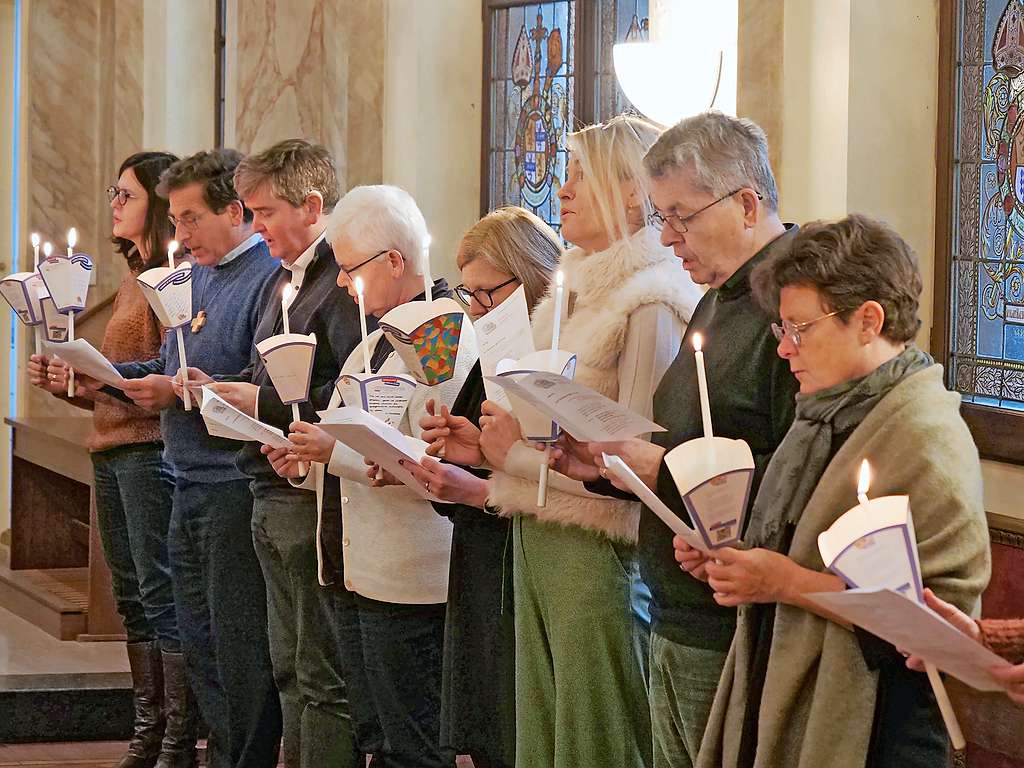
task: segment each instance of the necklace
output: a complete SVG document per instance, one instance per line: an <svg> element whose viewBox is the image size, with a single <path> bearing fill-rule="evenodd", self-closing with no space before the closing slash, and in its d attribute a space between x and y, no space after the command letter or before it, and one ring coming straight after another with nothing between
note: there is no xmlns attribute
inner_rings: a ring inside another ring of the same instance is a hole
<svg viewBox="0 0 1024 768"><path fill-rule="evenodd" d="M207 273L207 278L204 282L198 303L202 307L212 304L214 300L230 281L224 280L222 284L214 294L210 297L209 304L205 300L207 288L212 281L216 272L211 268ZM192 334L198 334L205 326L207 322L207 314L206 310L201 308L193 319L190 326Z"/></svg>

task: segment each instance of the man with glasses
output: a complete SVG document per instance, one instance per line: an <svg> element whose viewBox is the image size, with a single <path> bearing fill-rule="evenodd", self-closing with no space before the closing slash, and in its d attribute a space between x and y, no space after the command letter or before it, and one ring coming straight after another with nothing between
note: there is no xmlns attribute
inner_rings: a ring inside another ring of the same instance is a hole
<svg viewBox="0 0 1024 768"><path fill-rule="evenodd" d="M358 671L362 660L349 660L350 649L342 647L340 624L346 620L340 585L330 585L338 571L318 568L316 498L279 477L257 443L246 443L236 458L239 469L250 478L253 496L252 537L266 583L270 650L283 716L283 759L288 768L346 767L361 764L355 731L365 736L362 750L373 751L374 725L353 719L346 695L346 672L349 662ZM282 294L290 284L294 297L288 309L290 333L315 334L317 343L312 366L310 398L299 406L303 421L317 422L316 411L327 406L342 364L361 339L357 306L339 295L336 287L339 271L330 245L325 239L326 218L340 197L334 162L325 147L296 139L282 141L259 154L246 157L235 171L234 182L239 194L254 215L254 228L281 264L261 297L261 317L253 343L283 332ZM220 396L245 412L287 432L292 419L291 407L282 403L261 360L254 352L249 366L236 377L221 377L212 386ZM207 380L202 371L190 371L190 377ZM340 535L330 551L340 552ZM317 575L326 576L321 587Z"/></svg>
<svg viewBox="0 0 1024 768"><path fill-rule="evenodd" d="M208 757L210 766L276 766L281 716L267 646L264 580L248 533L252 502L246 477L235 468L236 444L209 436L196 406L188 413L174 395L171 380L180 367L177 347L169 333L157 359L115 365L127 380L123 392L142 408L160 411L165 454L176 472L168 545L175 604L189 681L210 730ZM243 155L231 149L218 149L181 159L164 171L156 192L167 199L176 236L193 259L192 282L193 323L183 329L188 358L197 365L216 374L234 374L247 366L259 310L258 298L277 266L259 235L252 232L252 216L236 195L231 177ZM131 196L126 190L111 188L112 199ZM175 683L165 678L165 687Z"/></svg>
<svg viewBox="0 0 1024 768"><path fill-rule="evenodd" d="M689 523L689 515L662 457L675 446L703 435L692 334L702 334L711 411L716 436L745 440L751 446L756 466L751 502L770 458L794 418L797 383L777 354L771 320L754 302L749 281L751 270L797 230L779 219L776 183L769 164L766 135L754 122L717 113L707 113L686 119L666 131L646 154L645 165L652 178L651 198L656 210L650 224L661 229L663 245L671 246L694 281L710 286L693 313L678 356L666 372L654 397L652 420L666 428L647 442L638 439L614 444L590 444L590 455L599 457L601 450L620 455L675 513ZM690 768L695 760L736 623L735 609L718 606L708 585L681 572L674 558L671 530L646 508L642 513L639 532L642 574L652 593L650 695L656 768ZM586 483L593 492L621 495L607 479Z"/></svg>

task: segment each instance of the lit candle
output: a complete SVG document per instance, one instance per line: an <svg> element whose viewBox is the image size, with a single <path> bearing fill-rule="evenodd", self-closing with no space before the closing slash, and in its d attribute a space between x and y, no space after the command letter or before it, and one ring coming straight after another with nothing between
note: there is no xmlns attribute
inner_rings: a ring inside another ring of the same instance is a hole
<svg viewBox="0 0 1024 768"><path fill-rule="evenodd" d="M289 309L293 300L294 288L290 283L284 287L282 297L282 306L283 328L284 334L290 334L289 317Z"/></svg>
<svg viewBox="0 0 1024 768"><path fill-rule="evenodd" d="M48 241L43 244L43 251L44 259L48 259L52 256L53 248L52 244Z"/></svg>
<svg viewBox="0 0 1024 768"><path fill-rule="evenodd" d="M174 255L180 246L177 240L171 240L168 245L167 251L168 265L172 270L175 269Z"/></svg>
<svg viewBox="0 0 1024 768"><path fill-rule="evenodd" d="M869 500L867 495L870 485L871 474L868 459L863 459L859 472L857 491L858 500L860 504L866 508L869 504Z"/></svg>
<svg viewBox="0 0 1024 768"><path fill-rule="evenodd" d="M702 350L702 338L700 333L694 333L692 339L694 349L699 389L700 404L705 438L713 438L713 432L704 358Z"/></svg>
<svg viewBox="0 0 1024 768"><path fill-rule="evenodd" d="M33 257L34 271L38 271L40 247L41 239L38 233L33 232L30 237L33 250Z"/></svg>
<svg viewBox="0 0 1024 768"><path fill-rule="evenodd" d="M429 250L432 239L429 233L423 243L422 256L422 266L425 300L429 302L432 301L432 290L433 282L430 269L430 263Z"/></svg>
<svg viewBox="0 0 1024 768"><path fill-rule="evenodd" d="M370 353L367 340L367 329L364 305L364 284L362 278L357 276L354 281L357 298L360 322L361 336L361 344L364 361L364 374L371 374L371 362Z"/></svg>
<svg viewBox="0 0 1024 768"><path fill-rule="evenodd" d="M73 227L68 230L67 237L67 255L69 259L73 256L73 250L77 242L77 229Z"/></svg>

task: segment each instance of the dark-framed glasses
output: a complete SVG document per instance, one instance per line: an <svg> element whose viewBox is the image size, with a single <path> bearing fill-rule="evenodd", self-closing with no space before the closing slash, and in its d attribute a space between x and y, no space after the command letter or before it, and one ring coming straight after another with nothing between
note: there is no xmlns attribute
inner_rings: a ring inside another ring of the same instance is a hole
<svg viewBox="0 0 1024 768"><path fill-rule="evenodd" d="M168 219L172 227L176 229L180 226L187 231L191 232L195 232L198 226L200 220L206 213L183 216L179 218L172 215L168 215Z"/></svg>
<svg viewBox="0 0 1024 768"><path fill-rule="evenodd" d="M792 323L786 320L781 320L781 325L776 323L771 323L771 329L774 336L778 342L781 342L784 336L788 336L796 348L800 348L802 341L802 333L816 323L822 320L841 314L843 310L838 310L823 315L817 318L801 323Z"/></svg>
<svg viewBox="0 0 1024 768"><path fill-rule="evenodd" d="M482 288L471 290L462 284L458 285L455 289L456 296L468 307L471 303L472 299L476 299L479 304L483 307L489 309L494 306L493 294L503 288L515 282L519 282L517 277L512 277L498 285L488 289Z"/></svg>
<svg viewBox="0 0 1024 768"><path fill-rule="evenodd" d="M699 215L721 202L733 196L747 187L740 187L711 202L693 213L683 217L672 214L663 214L656 210L648 216L648 224L660 232L666 223L675 231L680 234L687 233L691 222ZM758 200L763 200L763 194L755 191Z"/></svg>
<svg viewBox="0 0 1024 768"><path fill-rule="evenodd" d="M383 254L388 253L391 249L384 249L374 255L351 267L347 267L341 266L340 269L347 275L351 277L354 272L360 268L371 262Z"/></svg>
<svg viewBox="0 0 1024 768"><path fill-rule="evenodd" d="M112 185L105 190L108 198L108 202L113 203L116 199L119 205L124 206L129 199L136 199L136 195L132 194L129 190Z"/></svg>

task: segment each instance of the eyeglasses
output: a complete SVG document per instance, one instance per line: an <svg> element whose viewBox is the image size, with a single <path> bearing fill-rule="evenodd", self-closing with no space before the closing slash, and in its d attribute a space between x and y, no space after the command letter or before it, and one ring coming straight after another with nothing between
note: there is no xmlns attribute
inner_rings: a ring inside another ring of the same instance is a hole
<svg viewBox="0 0 1024 768"><path fill-rule="evenodd" d="M455 294L466 306L470 305L473 298L483 307L489 309L494 306L493 294L499 290L515 282L518 282L518 278L513 277L490 289L479 288L472 291L462 284L458 285L455 289Z"/></svg>
<svg viewBox="0 0 1024 768"><path fill-rule="evenodd" d="M339 268L347 275L350 276L357 270L382 255L393 249L384 249L352 267L348 268L343 266Z"/></svg>
<svg viewBox="0 0 1024 768"><path fill-rule="evenodd" d="M822 320L841 314L843 310L837 310L808 321L801 323L794 323L784 320L781 321L781 326L776 323L771 323L771 329L774 336L778 342L781 342L784 336L788 336L791 340L795 347L800 348L802 341L802 333L812 325Z"/></svg>
<svg viewBox="0 0 1024 768"><path fill-rule="evenodd" d="M655 211L648 216L648 224L660 232L666 223L675 231L680 234L684 234L688 232L690 222L702 213L741 191L745 188L741 187L711 202L690 215L683 217L672 214L665 214ZM763 200L763 194L755 191L758 200Z"/></svg>
<svg viewBox="0 0 1024 768"><path fill-rule="evenodd" d="M172 215L168 215L168 219L173 228L177 229L179 226L190 232L195 232L198 226L200 219L207 213L199 213L201 214L185 216L178 218Z"/></svg>
<svg viewBox="0 0 1024 768"><path fill-rule="evenodd" d="M113 203L116 199L119 205L124 206L129 199L137 199L136 195L132 194L129 190L117 187L116 185L111 185L106 191L108 198L108 202Z"/></svg>

